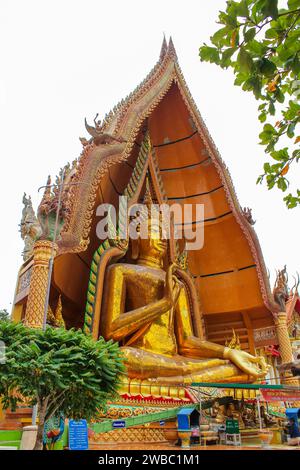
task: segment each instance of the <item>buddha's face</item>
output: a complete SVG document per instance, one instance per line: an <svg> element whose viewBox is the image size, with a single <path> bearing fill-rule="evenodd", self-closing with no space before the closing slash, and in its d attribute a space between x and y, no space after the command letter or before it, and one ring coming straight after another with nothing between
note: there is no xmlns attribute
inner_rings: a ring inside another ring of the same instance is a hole
<svg viewBox="0 0 300 470"><path fill-rule="evenodd" d="M167 247L167 241L162 238L161 226L157 223L151 223L148 219L148 238L140 238L139 242L140 244L140 258L147 257L158 259L161 262L166 253Z"/></svg>

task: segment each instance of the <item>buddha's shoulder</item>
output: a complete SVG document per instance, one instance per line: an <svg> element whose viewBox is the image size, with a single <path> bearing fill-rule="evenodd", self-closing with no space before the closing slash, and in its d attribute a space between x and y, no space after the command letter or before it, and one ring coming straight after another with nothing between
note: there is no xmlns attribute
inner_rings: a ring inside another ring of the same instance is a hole
<svg viewBox="0 0 300 470"><path fill-rule="evenodd" d="M110 265L107 270L111 273L115 273L117 272L126 274L126 273L130 274L131 273L139 273L142 277L143 273L144 275L148 275L150 273L154 276L158 278L163 278L165 277L165 273L164 271L159 269L155 269L143 266L127 263L117 263Z"/></svg>
<svg viewBox="0 0 300 470"><path fill-rule="evenodd" d="M107 269L108 272L113 272L117 271L121 272L132 271L136 271L137 266L132 264L126 263L117 263L110 265Z"/></svg>

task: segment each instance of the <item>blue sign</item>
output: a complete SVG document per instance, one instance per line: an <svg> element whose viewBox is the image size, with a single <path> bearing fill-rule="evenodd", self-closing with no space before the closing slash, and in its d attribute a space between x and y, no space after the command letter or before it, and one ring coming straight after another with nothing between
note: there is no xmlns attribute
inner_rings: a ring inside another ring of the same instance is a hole
<svg viewBox="0 0 300 470"><path fill-rule="evenodd" d="M83 419L78 421L70 419L69 422L69 450L88 450L88 430L87 421Z"/></svg>
<svg viewBox="0 0 300 470"><path fill-rule="evenodd" d="M160 426L164 426L165 425L165 421L163 420L162 420L159 422Z"/></svg>
<svg viewBox="0 0 300 470"><path fill-rule="evenodd" d="M114 429L115 428L125 428L126 426L126 422L124 421L120 421L121 420L117 421L113 421L112 425Z"/></svg>

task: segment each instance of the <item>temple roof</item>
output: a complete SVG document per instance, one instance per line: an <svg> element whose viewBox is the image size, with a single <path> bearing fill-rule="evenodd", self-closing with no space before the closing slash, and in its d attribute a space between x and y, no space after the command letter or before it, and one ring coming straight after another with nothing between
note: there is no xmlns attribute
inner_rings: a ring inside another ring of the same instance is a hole
<svg viewBox="0 0 300 470"><path fill-rule="evenodd" d="M135 164L142 137L142 129L147 125L156 155L158 168L166 199L170 203L202 203L205 207L204 221L193 220L193 224L204 223L205 241L203 248L189 253L189 268L196 284L203 311L209 325L211 314L221 325L225 314L227 319L238 324L241 320L246 329L270 325L272 321L271 313L279 310L273 299L260 246L252 224L251 216L240 207L229 172L216 147L190 93L180 68L172 39L167 43L164 38L158 62L145 79L126 99L121 101L105 118L99 129L90 128L92 139L83 141L84 147L72 181L86 183L72 186L68 194L68 215L59 245L59 256L56 263L55 282L60 291L68 292L71 302L78 302L78 291L83 292L87 285L88 271L93 254L99 242L94 235L96 223L95 209L100 202L116 203L118 197L125 188ZM105 144L94 136L96 131L114 138ZM74 286L67 285L66 274L71 269ZM75 266L82 270L77 280L74 272ZM87 279L83 287L82 279Z"/></svg>

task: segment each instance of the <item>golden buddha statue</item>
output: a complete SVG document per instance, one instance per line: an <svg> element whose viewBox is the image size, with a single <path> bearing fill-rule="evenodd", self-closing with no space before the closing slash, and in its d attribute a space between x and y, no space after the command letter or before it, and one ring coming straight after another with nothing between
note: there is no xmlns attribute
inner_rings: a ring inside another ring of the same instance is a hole
<svg viewBox="0 0 300 470"><path fill-rule="evenodd" d="M224 423L226 419L225 410L225 405L220 405L220 403L216 400L213 404L211 414L211 416L216 424L222 424Z"/></svg>
<svg viewBox="0 0 300 470"><path fill-rule="evenodd" d="M103 291L103 299L101 311L101 335L107 340L112 339L119 342L124 356L129 378L152 381L167 385L197 382L231 381L248 382L264 376L268 370L264 357L255 357L242 350L233 349L206 341L196 334L191 309L191 295L197 298L196 294L191 291L195 289L192 279L188 286L179 279L177 273L179 266L173 263L166 267L167 241L161 238L161 222L154 223L149 217L148 222L148 238L140 238L131 242L138 244L138 253L135 264L122 262L110 265L106 270Z"/></svg>
<svg viewBox="0 0 300 470"><path fill-rule="evenodd" d="M241 411L239 411L236 407L234 403L229 403L227 406L226 414L227 418L232 419L234 419L238 421L240 429L244 429L245 428L245 424L243 420Z"/></svg>

